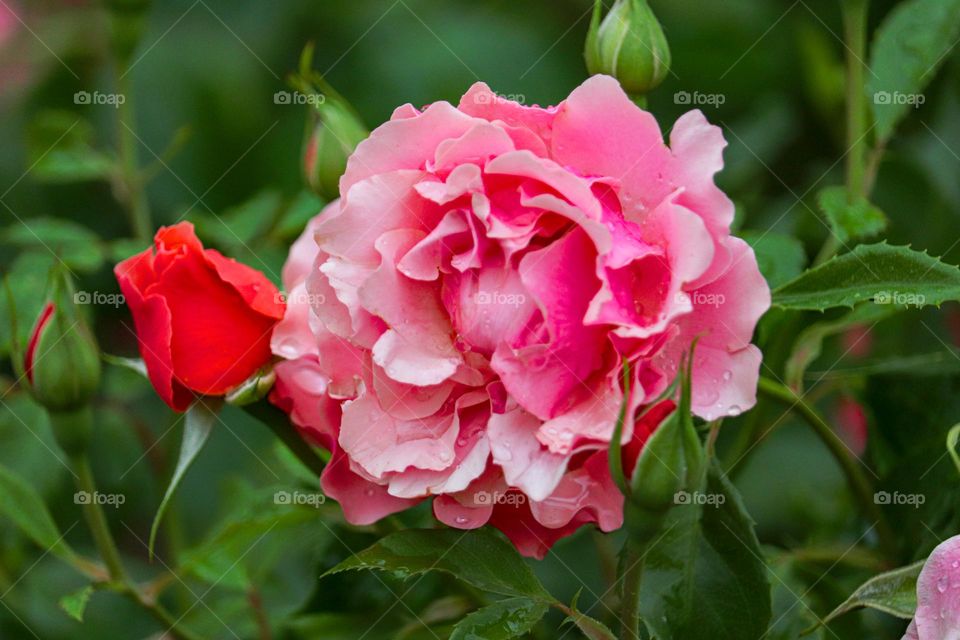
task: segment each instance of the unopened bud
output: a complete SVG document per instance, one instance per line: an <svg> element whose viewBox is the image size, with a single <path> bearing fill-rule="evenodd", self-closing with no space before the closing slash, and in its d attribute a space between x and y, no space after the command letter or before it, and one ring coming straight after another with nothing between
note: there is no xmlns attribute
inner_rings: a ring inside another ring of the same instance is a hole
<svg viewBox="0 0 960 640"><path fill-rule="evenodd" d="M310 117L303 153L303 169L306 182L311 189L326 200L333 200L339 196L339 181L345 170L348 158L356 147L369 133L350 107L334 96L325 96L325 100L316 103Z"/></svg>
<svg viewBox="0 0 960 640"><path fill-rule="evenodd" d="M24 358L24 373L30 390L37 402L52 412L75 411L89 404L96 392L100 382L101 368L98 348L92 334L73 303L71 291L65 276L55 274L54 278L59 281L53 288L54 294L41 313L32 331Z"/></svg>
<svg viewBox="0 0 960 640"><path fill-rule="evenodd" d="M585 55L588 71L592 74L605 74L615 77L627 93L634 97L642 96L658 86L668 74L671 60L669 46L661 26L646 0L617 0L609 13L601 20L601 2L598 0L586 41Z"/></svg>

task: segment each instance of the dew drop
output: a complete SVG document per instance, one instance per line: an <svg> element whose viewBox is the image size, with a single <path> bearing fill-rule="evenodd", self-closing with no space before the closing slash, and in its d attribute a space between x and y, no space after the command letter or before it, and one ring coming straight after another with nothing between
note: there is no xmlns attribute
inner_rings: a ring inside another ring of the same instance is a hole
<svg viewBox="0 0 960 640"><path fill-rule="evenodd" d="M945 593L948 587L948 582L946 576L941 576L937 582L937 590L941 593Z"/></svg>
<svg viewBox="0 0 960 640"><path fill-rule="evenodd" d="M732 372L729 370L725 370L722 375L724 381L730 381L732 378Z"/></svg>
<svg viewBox="0 0 960 640"><path fill-rule="evenodd" d="M734 417L738 416L742 413L742 409L737 405L731 405L727 412L729 416Z"/></svg>
<svg viewBox="0 0 960 640"><path fill-rule="evenodd" d="M467 517L462 515L455 517L455 522L458 524L462 525L466 524L471 520Z"/></svg>

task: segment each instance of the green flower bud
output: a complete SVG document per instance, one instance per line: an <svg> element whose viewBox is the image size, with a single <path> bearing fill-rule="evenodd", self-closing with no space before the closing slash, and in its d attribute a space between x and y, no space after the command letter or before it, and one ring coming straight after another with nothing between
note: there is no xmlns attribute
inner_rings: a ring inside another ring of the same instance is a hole
<svg viewBox="0 0 960 640"><path fill-rule="evenodd" d="M642 96L658 86L668 74L671 60L669 46L661 26L646 0L617 0L609 13L600 21L601 1L597 0L586 42L585 55L588 71L592 74L605 74L615 77L627 93L633 96Z"/></svg>
<svg viewBox="0 0 960 640"><path fill-rule="evenodd" d="M94 338L74 303L72 289L64 274L54 273L53 295L44 307L31 334L23 362L23 369L29 389L37 402L52 412L74 412L88 405L98 389L101 372L99 351Z"/></svg>
<svg viewBox="0 0 960 640"><path fill-rule="evenodd" d="M306 182L311 189L326 200L333 200L339 196L339 180L345 171L347 160L359 142L365 139L369 133L358 117L348 105L335 96L326 95L317 97L324 99L316 101L308 123L303 153L303 169Z"/></svg>
<svg viewBox="0 0 960 640"><path fill-rule="evenodd" d="M257 402L267 396L273 387L276 379L276 375L271 365L256 372L248 379L227 393L225 397L226 403L236 406L243 406Z"/></svg>
<svg viewBox="0 0 960 640"><path fill-rule="evenodd" d="M641 541L656 534L670 508L684 503L683 491L694 491L699 489L705 476L706 458L700 438L694 425L691 410L691 382L692 354L681 371L680 390L680 400L676 410L657 428L644 445L633 472L630 495L626 507L627 525L633 537Z"/></svg>

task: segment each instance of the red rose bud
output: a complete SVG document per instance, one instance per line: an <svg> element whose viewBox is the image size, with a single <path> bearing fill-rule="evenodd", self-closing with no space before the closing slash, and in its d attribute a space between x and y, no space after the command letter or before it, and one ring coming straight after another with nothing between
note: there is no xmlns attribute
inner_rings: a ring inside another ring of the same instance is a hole
<svg viewBox="0 0 960 640"><path fill-rule="evenodd" d="M664 80L669 71L671 56L669 47L661 26L646 0L617 0L608 14L601 20L600 16L602 3L597 0L592 21L586 41L585 58L589 73L610 75L616 78L626 92L632 96L641 96L655 88Z"/></svg>
<svg viewBox="0 0 960 640"><path fill-rule="evenodd" d="M98 347L89 329L77 311L66 291L68 283L58 274L53 299L45 305L32 331L24 358L24 371L30 391L38 403L50 411L59 413L75 411L84 407L91 401L99 385L101 369Z"/></svg>
<svg viewBox="0 0 960 640"><path fill-rule="evenodd" d="M317 95L314 103L315 109L311 111L303 153L303 169L306 182L313 191L327 200L333 200L339 196L339 181L345 170L348 158L359 143L370 134L350 107L336 96Z"/></svg>
<svg viewBox="0 0 960 640"><path fill-rule="evenodd" d="M244 382L271 359L270 338L274 326L283 316L285 306L277 289L262 273L226 257L212 249L204 249L189 222L183 222L170 227L163 227L157 232L153 247L122 262L115 267L116 276L133 316L139 347L151 382L162 399L176 411L185 411L196 394L221 396Z"/></svg>

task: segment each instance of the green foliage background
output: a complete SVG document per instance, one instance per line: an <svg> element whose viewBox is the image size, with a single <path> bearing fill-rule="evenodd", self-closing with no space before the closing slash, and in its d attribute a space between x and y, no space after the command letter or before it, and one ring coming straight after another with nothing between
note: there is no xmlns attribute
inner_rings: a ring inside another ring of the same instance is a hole
<svg viewBox="0 0 960 640"><path fill-rule="evenodd" d="M140 162L158 165L147 190L155 226L185 217L195 223L204 241L278 279L288 245L322 202L304 192L299 160L307 108L274 103L307 40L316 42L315 66L358 110L371 128L388 118L395 105L457 99L476 80L531 104L555 104L586 77L581 53L592 3L582 0L353 0L349 1L156 0L151 8L130 75ZM428 506L368 529L347 527L332 503L317 509L274 505L274 491L316 486L275 446L268 432L236 409L228 409L174 499L153 565L145 552L149 527L177 455L181 424L134 372L109 366L98 409L93 462L103 493L122 493L127 500L107 515L137 579L160 580L164 601L205 638L259 638L258 610L278 638L445 638L451 623L487 600L443 573L405 582L400 575L353 572L317 577L389 531L431 523ZM875 534L860 523L842 476L822 444L779 405L763 402L752 412L723 424L719 455L745 500L772 571L774 622L769 638L794 638L879 570L921 559L942 539L960 532L960 479L943 446L948 428L960 420L960 309L952 302L940 308L902 313L874 326L869 354L829 335L804 381L820 411L839 429L837 398L863 401L870 428L864 463L881 491L924 494L923 506L884 506L900 540L895 564L871 552ZM648 102L664 130L689 107L676 101L677 92L723 96L723 104L701 106L730 142L720 183L736 202L742 235L766 244L767 278L786 281L811 262L828 232L815 194L843 181L843 81L840 12L836 0L652 1L674 52L672 73ZM81 291L117 294L111 264L138 249L109 180L63 180L63 174L101 176L111 165L118 139L117 111L107 105L75 105L75 91L115 92L105 11L95 3L40 0L20 13L28 26L0 51L0 204L0 269L11 278L23 334L40 308L52 251L78 272ZM953 265L960 261L960 58L951 55L890 143L871 200L888 216L887 241L923 249ZM7 639L146 638L159 629L144 612L109 590L93 592L81 625L57 604L87 585L84 577L22 535L11 519L0 519L0 637ZM93 554L69 476L42 412L17 385L7 361L0 371L0 465L22 477L43 498L66 542L81 553ZM622 536L581 531L532 568L553 595L601 619L610 621L608 590ZM774 310L758 332L766 363L779 376L797 330L820 313L791 317ZM814 633L824 638L899 638L906 623L873 612L855 612ZM137 350L125 308L99 303L88 308L105 352L130 356ZM562 616L552 612L532 637L554 638ZM871 32L896 3L880 0L871 6ZM174 156L163 155L183 126L191 132ZM9 348L10 327L0 322L0 355ZM64 154L42 155L55 141Z"/></svg>

